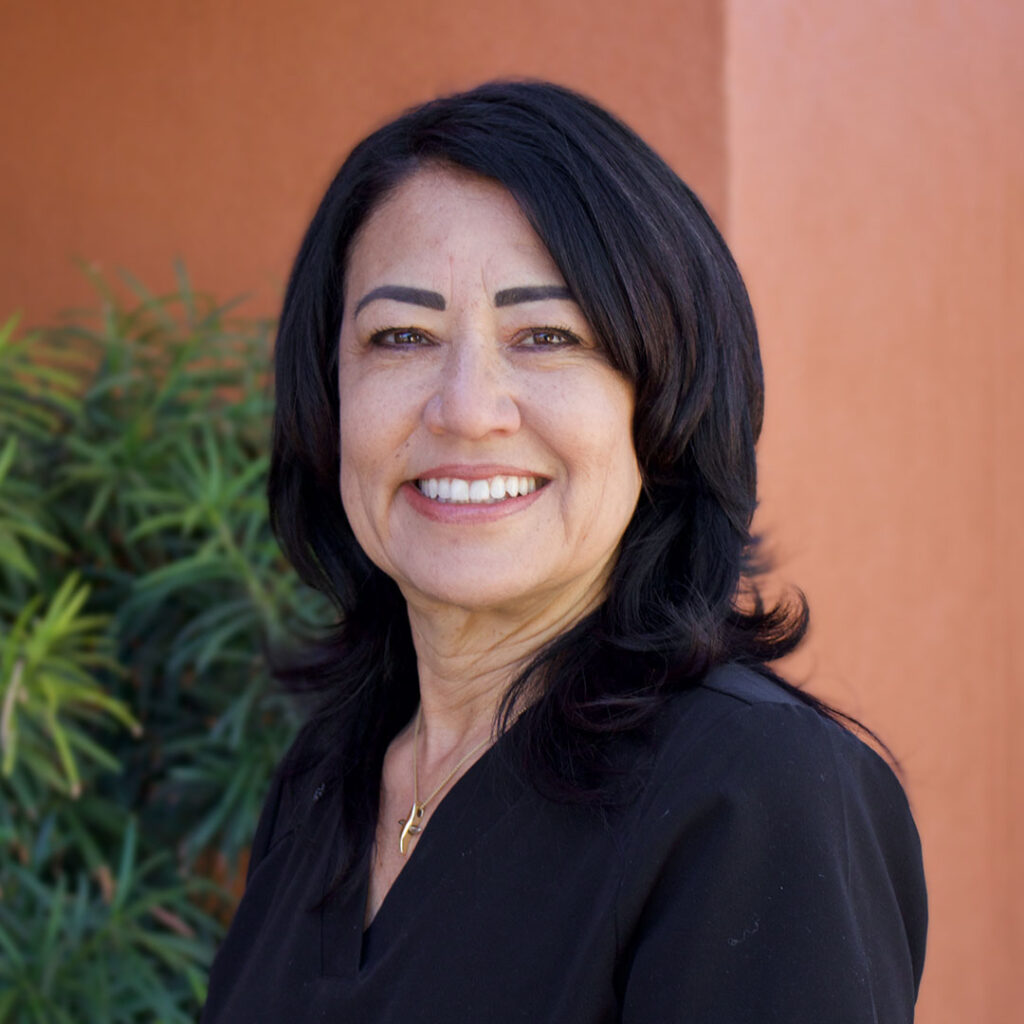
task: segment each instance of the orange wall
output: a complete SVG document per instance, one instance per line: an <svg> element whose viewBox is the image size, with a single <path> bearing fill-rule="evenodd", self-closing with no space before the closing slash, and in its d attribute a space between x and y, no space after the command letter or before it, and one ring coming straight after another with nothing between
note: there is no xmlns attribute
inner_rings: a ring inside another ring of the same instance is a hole
<svg viewBox="0 0 1024 1024"><path fill-rule="evenodd" d="M0 119L0 318L20 307L33 322L92 295L71 258L87 258L109 271L122 266L147 282L170 285L173 257L183 256L196 284L226 296L252 291L262 311L275 309L304 226L342 157L370 128L414 101L504 74L551 77L587 91L634 123L677 162L715 209L721 209L724 191L721 13L716 0L650 0L626 6L617 0L525 0L505 5L439 0L427 5L404 0L304 0L288 5L270 0L104 0L96 5L67 0L6 0L1 4Z"/></svg>
<svg viewBox="0 0 1024 1024"><path fill-rule="evenodd" d="M1018 393L1024 367L1024 61L1024 7L995 0L934 3L881 0L732 0L728 23L728 212L732 241L759 314L769 385L768 425L762 448L762 524L776 541L784 575L806 586L814 619L813 642L794 668L878 729L900 757L923 837L931 894L932 924L919 1019L927 1024L1008 1024L1022 1020L1018 976L1024 960L1022 701L1024 622L1017 593L1024 570L1020 517L1024 502L1024 406Z"/></svg>
<svg viewBox="0 0 1024 1024"><path fill-rule="evenodd" d="M1005 1024L1016 1019L1015 969L1024 959L1024 918L1015 868L1024 865L1022 722L1022 622L1011 587L1024 573L1019 511L1024 506L1023 407L1013 390L1022 373L1024 202L1022 18L1006 0L528 0L518 3L302 0L288 6L265 0L108 0L92 6L63 0L8 0L1 5L0 204L0 317L20 307L32 322L89 299L89 288L69 262L75 255L168 286L172 258L183 256L197 284L222 296L252 291L251 310L273 311L304 223L340 158L365 131L406 103L503 73L546 76L589 92L633 123L701 193L726 225L759 311L768 375L768 420L762 451L763 525L781 558L780 575L806 586L815 616L812 643L792 669L878 729L900 756L925 843L934 915L919 1021L929 1024Z"/></svg>

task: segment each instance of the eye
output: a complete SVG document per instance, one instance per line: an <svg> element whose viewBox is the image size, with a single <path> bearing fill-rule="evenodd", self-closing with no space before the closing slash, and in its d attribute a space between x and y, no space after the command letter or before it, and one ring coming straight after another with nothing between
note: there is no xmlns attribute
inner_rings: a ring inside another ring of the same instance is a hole
<svg viewBox="0 0 1024 1024"><path fill-rule="evenodd" d="M402 329L387 329L375 332L370 339L370 344L375 346L389 348L413 348L431 344L431 340L427 334L422 331L410 328Z"/></svg>
<svg viewBox="0 0 1024 1024"><path fill-rule="evenodd" d="M538 348L558 348L582 344L580 339L568 329L560 328L542 327L544 328L532 328L525 332L518 344L523 347Z"/></svg>

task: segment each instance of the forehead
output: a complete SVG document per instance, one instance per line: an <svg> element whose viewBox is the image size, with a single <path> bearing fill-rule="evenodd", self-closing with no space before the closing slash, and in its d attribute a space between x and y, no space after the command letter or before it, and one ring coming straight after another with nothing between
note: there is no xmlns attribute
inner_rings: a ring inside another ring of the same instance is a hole
<svg viewBox="0 0 1024 1024"><path fill-rule="evenodd" d="M436 167L419 169L403 181L370 215L354 237L346 267L346 294L383 283L431 286L447 293L453 279L470 274L495 287L534 283L562 283L561 275L547 250L509 191L494 181L458 170Z"/></svg>

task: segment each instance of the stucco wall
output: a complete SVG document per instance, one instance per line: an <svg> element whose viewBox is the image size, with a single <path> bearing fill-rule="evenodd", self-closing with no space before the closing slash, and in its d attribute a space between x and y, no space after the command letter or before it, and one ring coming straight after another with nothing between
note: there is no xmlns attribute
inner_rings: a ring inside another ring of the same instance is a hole
<svg viewBox="0 0 1024 1024"><path fill-rule="evenodd" d="M1024 7L1001 3L799 0L735 0L729 5L727 83L730 237L758 312L769 384L769 413L762 447L762 521L780 557L780 573L806 588L814 621L811 643L791 669L879 730L900 759L923 837L933 919L919 1019L927 1024L1019 1022L1024 900L1020 887L1024 767L1021 756L1024 617L1016 593L1024 568L1019 520L1024 496L1024 420L1018 389L1024 364L1024 131L1024 66L1018 57L1024 34Z"/></svg>
<svg viewBox="0 0 1024 1024"><path fill-rule="evenodd" d="M514 5L483 5L465 0L345 2L308 0L286 5L269 0L150 0L142 4L118 0L89 5L63 0L10 0L0 5L0 87L7 101L0 104L0 312L22 307L31 322L92 294L71 259L95 261L109 272L122 265L149 283L170 285L172 258L183 257L196 283L226 295L254 292L258 309L275 310L302 231L331 175L354 142L399 109L432 95L503 75L548 77L574 85L615 109L668 154L714 208L721 210L724 194L721 10L716 0L650 0L625 6L616 0L524 0Z"/></svg>

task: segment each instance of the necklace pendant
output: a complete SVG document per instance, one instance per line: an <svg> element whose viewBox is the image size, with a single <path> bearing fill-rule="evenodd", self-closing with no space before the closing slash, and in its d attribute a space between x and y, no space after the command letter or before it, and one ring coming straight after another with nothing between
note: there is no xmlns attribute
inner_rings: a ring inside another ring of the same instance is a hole
<svg viewBox="0 0 1024 1024"><path fill-rule="evenodd" d="M424 806L414 801L408 817L404 819L399 819L399 824L404 825L400 837L400 853L405 855L408 851L411 840L422 831L422 827L417 823L423 818Z"/></svg>

